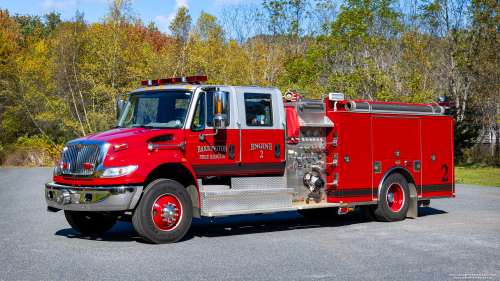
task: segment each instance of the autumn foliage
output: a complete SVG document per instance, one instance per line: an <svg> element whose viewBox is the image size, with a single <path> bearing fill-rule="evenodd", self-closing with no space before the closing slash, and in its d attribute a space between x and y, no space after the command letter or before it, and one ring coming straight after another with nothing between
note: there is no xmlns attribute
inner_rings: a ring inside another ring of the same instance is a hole
<svg viewBox="0 0 500 281"><path fill-rule="evenodd" d="M259 4L226 5L219 16L201 13L193 23L188 8L180 7L167 33L159 31L154 23L144 24L129 0L111 0L107 14L97 22L89 24L78 10L73 18L62 21L56 11L43 16L12 15L6 10L0 10L0 165L52 165L59 158L58 153L66 141L110 129L116 124L116 102L118 95L140 87L140 80L191 75L208 75L210 84L275 86L283 91L288 88L295 89L307 98L317 98L329 92L342 92L350 99L356 99L436 104L438 95L457 103L451 114L455 115L457 158L463 161L482 161L477 155L488 158L491 163L499 163L500 146L498 142L485 152L479 148L486 135L500 137L500 7L497 0L438 0L421 2L382 0L323 0L317 1L291 0L264 1Z"/></svg>

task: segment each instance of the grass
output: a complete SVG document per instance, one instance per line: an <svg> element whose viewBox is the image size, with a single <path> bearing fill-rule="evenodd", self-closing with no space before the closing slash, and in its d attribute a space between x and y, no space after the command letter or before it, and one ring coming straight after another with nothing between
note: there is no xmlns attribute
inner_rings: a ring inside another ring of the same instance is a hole
<svg viewBox="0 0 500 281"><path fill-rule="evenodd" d="M464 165L455 165L455 177L456 183L460 183L472 185L491 186L500 187L500 167L489 166L482 164L468 164Z"/></svg>

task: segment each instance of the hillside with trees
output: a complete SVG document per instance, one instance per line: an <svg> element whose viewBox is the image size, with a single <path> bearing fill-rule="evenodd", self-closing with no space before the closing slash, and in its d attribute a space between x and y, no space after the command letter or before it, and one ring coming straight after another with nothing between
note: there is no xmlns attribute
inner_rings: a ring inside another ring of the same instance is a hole
<svg viewBox="0 0 500 281"><path fill-rule="evenodd" d="M226 5L218 16L202 12L194 23L188 9L181 6L169 27L169 33L160 32L154 23L144 23L129 0L111 0L107 14L97 22L86 22L84 14L77 11L72 19L62 19L56 11L42 16L11 14L6 10L0 10L0 165L53 165L59 158L64 143L72 139L111 129L116 123L116 102L118 95L140 87L140 80L191 75L207 75L210 84L276 86L283 92L290 87L308 98L317 98L330 92L342 92L349 99L436 104L439 95L454 103L456 160L463 162L483 162L500 165L500 3L495 0L427 0L423 1L361 0L288 0L264 1L259 4ZM489 147L483 148L484 138L496 139Z"/></svg>

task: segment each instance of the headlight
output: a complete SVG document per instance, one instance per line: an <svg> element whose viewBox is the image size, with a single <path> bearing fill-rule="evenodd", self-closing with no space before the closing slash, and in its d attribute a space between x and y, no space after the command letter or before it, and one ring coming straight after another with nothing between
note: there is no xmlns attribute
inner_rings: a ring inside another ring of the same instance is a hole
<svg viewBox="0 0 500 281"><path fill-rule="evenodd" d="M54 176L57 175L60 170L62 163L62 161L59 161L56 165L54 170L53 173Z"/></svg>
<svg viewBox="0 0 500 281"><path fill-rule="evenodd" d="M139 167L136 165L131 165L133 166L115 167L107 168L101 176L102 177L117 177L125 175L131 173L137 169Z"/></svg>

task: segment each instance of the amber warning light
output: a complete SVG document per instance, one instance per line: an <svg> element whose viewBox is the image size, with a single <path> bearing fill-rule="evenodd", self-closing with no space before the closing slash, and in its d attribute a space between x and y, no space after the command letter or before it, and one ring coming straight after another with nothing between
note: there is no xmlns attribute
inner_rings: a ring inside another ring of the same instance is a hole
<svg viewBox="0 0 500 281"><path fill-rule="evenodd" d="M154 86L166 84L187 83L196 83L203 82L207 81L207 76L183 76L185 77L167 78L149 80L145 80L141 81L141 85L146 86Z"/></svg>

